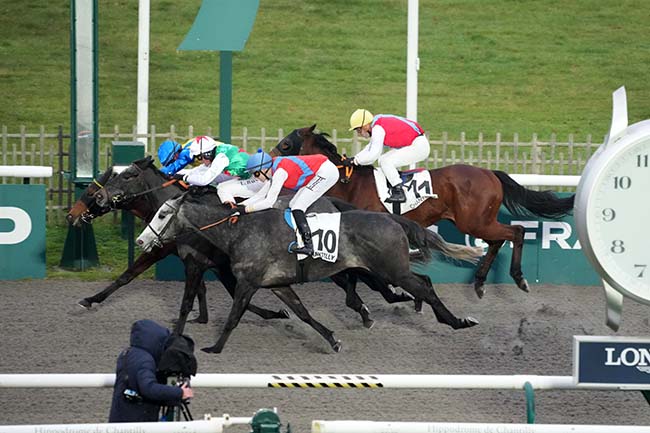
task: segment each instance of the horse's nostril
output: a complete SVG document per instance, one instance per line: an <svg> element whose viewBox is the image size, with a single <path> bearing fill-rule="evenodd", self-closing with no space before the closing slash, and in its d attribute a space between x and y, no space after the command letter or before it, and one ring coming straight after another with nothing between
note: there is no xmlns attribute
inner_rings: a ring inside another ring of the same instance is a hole
<svg viewBox="0 0 650 433"><path fill-rule="evenodd" d="M144 242L142 241L144 240L138 239L137 238L136 243L139 245L143 245Z"/></svg>
<svg viewBox="0 0 650 433"><path fill-rule="evenodd" d="M69 213L66 217L66 221L69 223L71 223L73 221L74 217L70 214Z"/></svg>

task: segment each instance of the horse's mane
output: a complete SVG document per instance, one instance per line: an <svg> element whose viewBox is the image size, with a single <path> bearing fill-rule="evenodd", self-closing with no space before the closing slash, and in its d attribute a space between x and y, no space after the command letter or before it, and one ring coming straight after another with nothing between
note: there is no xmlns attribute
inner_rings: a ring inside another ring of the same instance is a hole
<svg viewBox="0 0 650 433"><path fill-rule="evenodd" d="M314 145L323 151L326 156L334 163L338 165L342 164L343 156L339 154L336 145L330 142L327 138L330 134L324 133L313 133L314 141ZM375 168L371 165L366 166L356 166L356 169L367 169L372 170Z"/></svg>

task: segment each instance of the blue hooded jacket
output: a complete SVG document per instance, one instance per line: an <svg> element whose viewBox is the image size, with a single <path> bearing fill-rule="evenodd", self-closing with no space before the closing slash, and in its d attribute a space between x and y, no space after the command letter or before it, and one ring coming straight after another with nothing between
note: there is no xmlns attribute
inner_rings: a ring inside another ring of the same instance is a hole
<svg viewBox="0 0 650 433"><path fill-rule="evenodd" d="M161 406L181 405L182 391L179 387L160 384L156 377L156 368L171 332L166 328L150 320L138 320L132 326L130 340L130 347L124 350L118 357L116 371L116 379L109 418L109 422L139 422L158 421L158 414ZM124 389L129 389L135 391L142 397L142 401L128 401L124 396Z"/></svg>

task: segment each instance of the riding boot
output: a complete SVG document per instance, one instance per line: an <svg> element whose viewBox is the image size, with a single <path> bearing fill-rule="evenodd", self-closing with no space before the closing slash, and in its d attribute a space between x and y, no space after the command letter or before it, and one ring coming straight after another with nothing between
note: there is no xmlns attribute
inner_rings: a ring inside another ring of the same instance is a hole
<svg viewBox="0 0 650 433"><path fill-rule="evenodd" d="M391 194L385 201L385 202L390 203L402 203L406 202L406 198L405 194L403 190L403 185L404 184L400 183L396 185L391 187Z"/></svg>
<svg viewBox="0 0 650 433"><path fill-rule="evenodd" d="M310 256L313 254L313 248L311 232L304 213L302 210L296 209L291 211L295 221L298 229L302 237L304 245L303 247L298 247L297 243L293 243L290 248L290 252L297 254L304 254Z"/></svg>

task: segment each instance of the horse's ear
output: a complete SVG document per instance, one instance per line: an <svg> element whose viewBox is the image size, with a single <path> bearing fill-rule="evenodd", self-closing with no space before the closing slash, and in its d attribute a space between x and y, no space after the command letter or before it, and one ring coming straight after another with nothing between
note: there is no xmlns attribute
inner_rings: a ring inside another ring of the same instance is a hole
<svg viewBox="0 0 650 433"><path fill-rule="evenodd" d="M315 131L316 125L317 124L313 124L309 129L311 133L312 132L313 134L314 129Z"/></svg>

